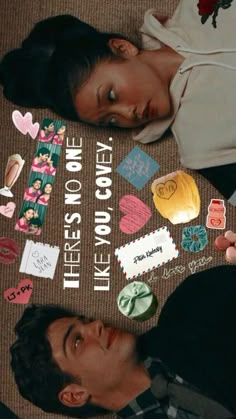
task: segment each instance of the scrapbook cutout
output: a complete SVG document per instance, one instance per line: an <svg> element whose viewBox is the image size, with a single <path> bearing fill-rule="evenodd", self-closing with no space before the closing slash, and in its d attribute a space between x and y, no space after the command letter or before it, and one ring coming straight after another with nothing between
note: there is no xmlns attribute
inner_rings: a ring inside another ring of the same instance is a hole
<svg viewBox="0 0 236 419"><path fill-rule="evenodd" d="M16 259L19 255L19 249L17 243L13 240L6 237L1 237L0 240L0 263L7 264L14 263Z"/></svg>
<svg viewBox="0 0 236 419"><path fill-rule="evenodd" d="M200 198L198 189L193 177L182 171L177 171L157 179L152 183L151 188L153 195L153 200L156 208L163 217L168 219L173 224L186 223L199 216L200 208Z"/></svg>
<svg viewBox="0 0 236 419"><path fill-rule="evenodd" d="M6 167L5 171L4 182L4 188L0 189L0 194L5 196L8 197L13 197L13 192L12 194L11 189L19 177L25 162L25 160L23 160L19 154L14 154L10 156L9 156Z"/></svg>
<svg viewBox="0 0 236 419"><path fill-rule="evenodd" d="M33 118L31 113L29 112L28 112L23 116L20 111L16 110L12 112L12 120L15 126L21 133L25 135L29 133L32 138L35 139L39 130L39 123L37 122L33 124L32 119Z"/></svg>
<svg viewBox="0 0 236 419"><path fill-rule="evenodd" d="M198 226L192 226L183 228L182 235L182 240L181 244L182 248L186 251L193 252L198 252L204 249L208 243L207 233L205 227L200 225L196 225Z"/></svg>
<svg viewBox="0 0 236 419"><path fill-rule="evenodd" d="M150 319L156 312L158 304L157 299L152 290L146 283L139 281L133 281L133 282L124 287L120 292L117 299L118 308L121 313L131 319L138 321L145 321Z"/></svg>
<svg viewBox="0 0 236 419"><path fill-rule="evenodd" d="M19 283L17 288L10 288L4 292L4 299L9 302L12 303L22 304L26 304L28 303L33 290L33 284L31 280L27 279L24 279Z"/></svg>
<svg viewBox="0 0 236 419"><path fill-rule="evenodd" d="M150 208L145 205L141 200L136 197L132 195L125 195L120 199L119 206L120 210L125 214L121 219L119 224L120 230L126 234L132 234L138 231L147 223L150 218L152 214Z"/></svg>
<svg viewBox="0 0 236 419"><path fill-rule="evenodd" d="M140 191L159 168L159 164L146 153L142 151L140 147L136 146L132 150L126 157L119 165L116 169L116 171L135 187Z"/></svg>
<svg viewBox="0 0 236 419"><path fill-rule="evenodd" d="M131 279L137 277L158 267L178 257L179 252L167 227L163 227L158 229L120 247L115 250L115 255L121 268L127 279Z"/></svg>
<svg viewBox="0 0 236 419"><path fill-rule="evenodd" d="M37 146L35 154L32 162L31 169L27 184L24 193L23 201L15 227L16 230L32 235L40 235L42 230L42 226L45 216L47 207L50 201L50 197L53 190L53 185L58 165L66 127L65 123L60 121L49 119L44 119L38 136Z"/></svg>
<svg viewBox="0 0 236 419"><path fill-rule="evenodd" d="M36 276L40 277L53 279L55 271L60 250L58 246L51 246L47 244L41 243L40 242L36 243L30 240L26 240L26 242L23 254L19 271Z"/></svg>
<svg viewBox="0 0 236 419"><path fill-rule="evenodd" d="M226 223L226 216L225 218L226 209L224 204L224 200L218 199L211 199L210 203L208 207L208 213L206 221L206 227L213 229L225 229Z"/></svg>
<svg viewBox="0 0 236 419"><path fill-rule="evenodd" d="M5 205L1 205L0 208L0 214L1 214L9 218L12 218L16 206L14 202L9 202Z"/></svg>
<svg viewBox="0 0 236 419"><path fill-rule="evenodd" d="M236 263L236 233L230 230L229 230L225 232L224 236L218 236L215 241L215 246L217 250L221 251L225 251L225 257L227 261L228 262L232 263Z"/></svg>

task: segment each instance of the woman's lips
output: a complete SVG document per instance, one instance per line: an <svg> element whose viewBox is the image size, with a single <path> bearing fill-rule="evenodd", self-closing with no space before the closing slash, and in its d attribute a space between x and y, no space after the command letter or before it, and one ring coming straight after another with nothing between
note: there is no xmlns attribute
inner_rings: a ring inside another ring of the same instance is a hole
<svg viewBox="0 0 236 419"><path fill-rule="evenodd" d="M7 264L14 263L17 256L19 256L19 250L17 245L15 241L11 239L5 237L1 237L0 240L0 263Z"/></svg>

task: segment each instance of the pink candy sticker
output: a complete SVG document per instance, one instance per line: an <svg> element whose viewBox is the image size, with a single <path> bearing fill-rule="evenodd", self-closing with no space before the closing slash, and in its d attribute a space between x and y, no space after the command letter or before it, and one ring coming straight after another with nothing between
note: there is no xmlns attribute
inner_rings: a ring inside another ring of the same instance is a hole
<svg viewBox="0 0 236 419"><path fill-rule="evenodd" d="M27 279L24 279L19 283L17 288L10 288L4 292L4 299L11 303L23 304L27 304L29 301L33 288L33 284L31 280Z"/></svg>
<svg viewBox="0 0 236 419"><path fill-rule="evenodd" d="M20 111L16 110L12 112L12 119L15 126L21 133L25 135L29 133L32 138L35 139L39 130L40 124L37 122L33 124L32 119L32 115L29 111L23 116Z"/></svg>
<svg viewBox="0 0 236 419"><path fill-rule="evenodd" d="M121 198L119 203L119 207L121 211L125 214L121 219L119 225L121 231L127 234L132 234L138 231L147 223L150 218L152 214L150 208L145 205L141 200L136 197L132 195L126 195Z"/></svg>

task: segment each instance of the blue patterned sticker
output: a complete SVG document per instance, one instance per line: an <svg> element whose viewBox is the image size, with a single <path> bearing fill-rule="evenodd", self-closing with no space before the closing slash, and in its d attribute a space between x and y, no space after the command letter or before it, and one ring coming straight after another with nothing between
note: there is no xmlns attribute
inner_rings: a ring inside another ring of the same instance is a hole
<svg viewBox="0 0 236 419"><path fill-rule="evenodd" d="M136 146L132 150L126 157L119 165L116 169L116 171L135 187L140 191L159 168L159 164L146 153L141 150L140 147Z"/></svg>

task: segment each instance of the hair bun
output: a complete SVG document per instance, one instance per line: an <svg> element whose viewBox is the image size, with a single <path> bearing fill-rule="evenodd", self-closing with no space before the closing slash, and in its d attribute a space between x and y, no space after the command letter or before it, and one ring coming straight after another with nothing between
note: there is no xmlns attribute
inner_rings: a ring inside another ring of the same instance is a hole
<svg viewBox="0 0 236 419"><path fill-rule="evenodd" d="M67 44L83 37L97 33L96 29L74 17L70 15L61 15L59 16L51 17L42 21L37 23L26 39L22 43L22 47L9 52L3 58L0 64L0 81L4 88L3 92L5 97L9 100L18 105L29 107L52 107L51 98L47 88L47 74L51 57L55 51L63 46L64 49Z"/></svg>

